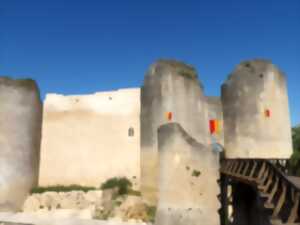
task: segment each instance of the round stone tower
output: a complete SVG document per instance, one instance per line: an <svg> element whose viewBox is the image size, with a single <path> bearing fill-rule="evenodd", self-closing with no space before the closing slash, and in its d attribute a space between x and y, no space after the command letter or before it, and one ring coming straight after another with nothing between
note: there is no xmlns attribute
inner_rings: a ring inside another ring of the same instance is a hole
<svg viewBox="0 0 300 225"><path fill-rule="evenodd" d="M199 142L207 146L209 135L208 129L206 100L203 94L203 88L197 78L197 73L194 68L181 62L173 60L159 60L151 66L145 78L143 86L141 90L141 190L143 195L150 203L155 204L157 200L157 169L158 165L157 154L158 156L157 132L158 128L163 124L170 122L177 122L194 138Z"/></svg>
<svg viewBox="0 0 300 225"><path fill-rule="evenodd" d="M26 197L29 193L31 188L37 185L38 179L38 172L40 143L41 135L42 111L42 106L37 85L33 80L15 80L5 77L1 77L0 80L0 211L12 211L20 209Z"/></svg>
<svg viewBox="0 0 300 225"><path fill-rule="evenodd" d="M225 154L227 158L248 158L287 159L292 155L291 126L285 77L279 69L269 61L265 60L252 60L243 62L236 67L222 87L222 101L224 117L225 149Z"/></svg>

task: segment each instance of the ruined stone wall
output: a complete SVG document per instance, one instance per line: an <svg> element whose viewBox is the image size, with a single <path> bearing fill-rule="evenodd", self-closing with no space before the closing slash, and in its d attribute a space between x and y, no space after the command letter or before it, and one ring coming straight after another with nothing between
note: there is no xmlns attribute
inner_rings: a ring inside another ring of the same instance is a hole
<svg viewBox="0 0 300 225"><path fill-rule="evenodd" d="M244 62L237 66L222 87L222 100L224 116L224 124L226 157L231 158L269 158L289 159L292 153L291 132L291 126L288 102L286 83L284 75L271 62L264 60L254 60Z"/></svg>
<svg viewBox="0 0 300 225"><path fill-rule="evenodd" d="M0 211L4 211L19 210L25 200L31 189L37 185L38 179L39 156L42 119L42 106L37 85L33 80L15 80L1 76L0 81Z"/></svg>
<svg viewBox="0 0 300 225"><path fill-rule="evenodd" d="M143 196L153 205L157 200L157 176L158 160L157 131L158 127L170 121L176 122L180 123L182 127L200 142L207 145L209 137L208 135L207 108L206 102L201 85L198 80L196 71L191 67L179 62L171 60L160 60L151 66L145 78L144 84L141 90L141 180L141 188ZM171 118L168 118L168 113L171 113Z"/></svg>
<svg viewBox="0 0 300 225"><path fill-rule="evenodd" d="M195 224L208 225L219 225L219 219L218 210L220 207L218 196L220 192L217 181L219 178L219 155L204 145L199 143L194 139L177 123L170 123L160 127L158 133L159 159L159 199L156 220L156 225L191 225Z"/></svg>
<svg viewBox="0 0 300 225"><path fill-rule="evenodd" d="M132 180L135 185L138 186L140 175L140 122L139 118L140 110L140 89L123 89L116 91L96 93L91 95L65 96L54 94L47 94L44 105L43 130L41 154L41 161L39 185L54 185L58 184L67 185L74 184L98 186L104 181L109 178L117 176L125 176Z"/></svg>

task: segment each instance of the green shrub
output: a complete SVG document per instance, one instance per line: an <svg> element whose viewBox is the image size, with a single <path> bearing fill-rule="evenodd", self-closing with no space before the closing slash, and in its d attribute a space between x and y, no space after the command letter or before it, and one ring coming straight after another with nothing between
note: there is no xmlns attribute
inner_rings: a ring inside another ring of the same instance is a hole
<svg viewBox="0 0 300 225"><path fill-rule="evenodd" d="M153 223L154 223L157 208L154 206L147 206L147 214L148 218L147 220Z"/></svg>
<svg viewBox="0 0 300 225"><path fill-rule="evenodd" d="M289 173L290 175L299 176L300 176L300 126L299 126L292 129L293 149L293 154L290 160L288 165Z"/></svg>
<svg viewBox="0 0 300 225"><path fill-rule="evenodd" d="M128 179L125 177L119 177L121 178L114 177L116 178L111 178L107 180L107 181L102 184L100 188L103 190L108 189L114 188L118 188L118 194L121 195L128 194L129 190L131 190L132 184L132 182Z"/></svg>
<svg viewBox="0 0 300 225"><path fill-rule="evenodd" d="M182 75L183 76L188 78L195 79L197 78L197 73L194 71L190 69L191 70L187 69L178 69L178 74Z"/></svg>
<svg viewBox="0 0 300 225"><path fill-rule="evenodd" d="M168 59L162 59L158 60L159 63L167 65L173 69L179 74L182 76L192 79L197 79L197 73L196 69L192 66L176 60Z"/></svg>
<svg viewBox="0 0 300 225"><path fill-rule="evenodd" d="M96 190L96 188L95 187L85 186L75 185L75 184L73 185L66 186L60 185L50 186L40 187L36 187L32 189L31 188L31 193L36 193L53 192L63 192L78 191L82 191L87 192L91 190Z"/></svg>
<svg viewBox="0 0 300 225"><path fill-rule="evenodd" d="M192 175L192 176L197 177L199 177L201 174L201 172L197 170L193 170Z"/></svg>
<svg viewBox="0 0 300 225"><path fill-rule="evenodd" d="M94 214L93 219L102 220L108 220L108 218L112 216L112 211L110 210L96 209Z"/></svg>
<svg viewBox="0 0 300 225"><path fill-rule="evenodd" d="M130 189L129 189L127 194L129 195L140 196L141 196L141 192L136 190Z"/></svg>

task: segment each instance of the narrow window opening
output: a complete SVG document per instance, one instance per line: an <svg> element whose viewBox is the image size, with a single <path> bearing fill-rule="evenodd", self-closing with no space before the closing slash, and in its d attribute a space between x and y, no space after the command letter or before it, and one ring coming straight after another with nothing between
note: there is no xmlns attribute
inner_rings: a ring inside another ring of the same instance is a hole
<svg viewBox="0 0 300 225"><path fill-rule="evenodd" d="M132 127L131 126L128 130L128 135L129 137L133 137L134 135L134 128Z"/></svg>

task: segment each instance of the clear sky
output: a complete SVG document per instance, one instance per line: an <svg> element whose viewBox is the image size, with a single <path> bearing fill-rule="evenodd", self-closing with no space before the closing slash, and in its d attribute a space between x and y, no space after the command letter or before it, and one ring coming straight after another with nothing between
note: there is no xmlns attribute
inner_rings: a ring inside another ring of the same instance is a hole
<svg viewBox="0 0 300 225"><path fill-rule="evenodd" d="M0 0L0 74L15 77L31 77L38 82L43 98L46 93L53 92L65 94L81 94L127 87L136 87L141 86L146 71L150 64L160 58L173 58L184 61L193 65L197 68L200 78L205 86L206 95L219 95L221 84L237 64L246 59L261 58L270 59L282 69L287 75L292 119L294 125L300 123L300 0L275 1L261 0L244 1L240 0L212 0L208 1L194 0L167 1L161 0L76 0L50 0L46 1L16 0Z"/></svg>

